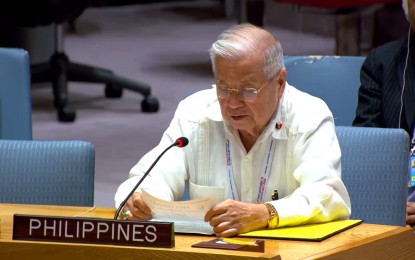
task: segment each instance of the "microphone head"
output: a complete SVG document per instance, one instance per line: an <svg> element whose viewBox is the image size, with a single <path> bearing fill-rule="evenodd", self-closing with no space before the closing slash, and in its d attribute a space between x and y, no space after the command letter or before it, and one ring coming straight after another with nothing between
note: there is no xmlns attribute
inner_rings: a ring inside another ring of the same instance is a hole
<svg viewBox="0 0 415 260"><path fill-rule="evenodd" d="M175 143L177 146L181 148L182 147L184 147L188 145L189 141L186 137L181 137L177 139Z"/></svg>

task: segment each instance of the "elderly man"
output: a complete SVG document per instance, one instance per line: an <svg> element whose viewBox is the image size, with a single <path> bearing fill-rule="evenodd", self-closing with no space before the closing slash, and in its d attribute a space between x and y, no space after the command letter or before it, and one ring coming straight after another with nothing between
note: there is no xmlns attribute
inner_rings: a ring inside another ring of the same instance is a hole
<svg viewBox="0 0 415 260"><path fill-rule="evenodd" d="M186 148L167 153L130 198L123 209L131 212L129 219L146 220L152 218L150 208L142 201L140 190L144 189L156 197L167 200L178 200L184 192L185 182L189 181L189 193L192 200L210 195L216 197L219 202L206 213L205 220L209 222L217 236L227 237L253 230L322 222L348 218L351 211L350 199L341 178L340 150L331 113L324 102L292 87L286 81L287 72L284 67L282 47L277 39L267 31L249 24L241 24L224 31L212 45L210 52L215 81L213 88L195 93L181 102L170 125L164 134L159 145L147 154L132 168L129 179L120 185L115 197L117 207L161 151L181 136L186 136L190 142ZM278 191L279 199L275 196Z"/></svg>
<svg viewBox="0 0 415 260"><path fill-rule="evenodd" d="M415 36L413 32L415 25L415 0L403 0L402 5L405 15L409 23L408 36L402 39L387 43L372 50L367 57L362 67L360 76L361 84L359 91L359 99L356 111L356 116L353 123L354 126L396 128L402 128L406 130L411 137L412 141L411 147L412 153L411 160L415 162L415 103L414 99L415 95ZM413 180L409 185L408 201L407 206L407 217L406 221L408 225L415 227L415 195L415 183ZM411 179L415 177L415 168L410 171Z"/></svg>

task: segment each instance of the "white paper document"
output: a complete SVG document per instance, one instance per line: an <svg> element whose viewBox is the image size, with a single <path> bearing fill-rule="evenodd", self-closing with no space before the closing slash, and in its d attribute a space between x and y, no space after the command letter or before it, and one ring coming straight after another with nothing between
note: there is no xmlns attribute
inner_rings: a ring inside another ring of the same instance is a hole
<svg viewBox="0 0 415 260"><path fill-rule="evenodd" d="M174 222L174 228L176 233L186 233L209 234L213 234L212 228L209 223L204 221L204 216L209 209L217 203L216 199L213 196L195 200L181 201L168 201L157 198L151 195L144 190L142 190L142 199L151 209L153 217L152 221L161 221Z"/></svg>

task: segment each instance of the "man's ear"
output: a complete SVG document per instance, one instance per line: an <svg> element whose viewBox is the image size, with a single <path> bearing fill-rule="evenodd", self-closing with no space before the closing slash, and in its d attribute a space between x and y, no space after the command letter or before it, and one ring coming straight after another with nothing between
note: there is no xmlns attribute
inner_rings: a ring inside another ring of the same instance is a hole
<svg viewBox="0 0 415 260"><path fill-rule="evenodd" d="M278 95L280 99L281 98L285 88L286 84L286 79L287 71L285 68L280 71L279 76L277 80L279 85L280 85L280 87L278 91Z"/></svg>
<svg viewBox="0 0 415 260"><path fill-rule="evenodd" d="M402 0L402 7L405 13L406 18L409 22L410 21L408 4L408 0Z"/></svg>

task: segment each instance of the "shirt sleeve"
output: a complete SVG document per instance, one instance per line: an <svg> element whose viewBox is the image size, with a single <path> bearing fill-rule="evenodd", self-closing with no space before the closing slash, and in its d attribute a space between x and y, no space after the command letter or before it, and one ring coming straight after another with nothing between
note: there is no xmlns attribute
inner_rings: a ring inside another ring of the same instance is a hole
<svg viewBox="0 0 415 260"><path fill-rule="evenodd" d="M293 176L300 185L291 195L276 201L270 201L277 210L280 218L279 223L279 227L313 223L320 223L340 219L346 219L350 216L351 210L351 205L349 196L345 186L341 179L341 154L339 144L336 135L332 115L328 115L313 128L303 132L299 131L298 133L291 136L294 148L293 157Z"/></svg>
<svg viewBox="0 0 415 260"><path fill-rule="evenodd" d="M154 166L136 190L138 192L143 188L152 195L161 199L172 201L181 198L184 192L185 184L187 177L185 148L173 147L161 156L159 160ZM179 137L183 136L177 111L167 130L164 133L159 144L141 158L137 164L130 170L129 178L121 184L118 188L114 198L116 207L118 207L128 194L140 180L166 148L173 144Z"/></svg>

